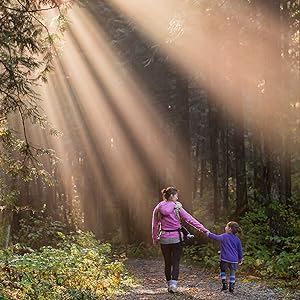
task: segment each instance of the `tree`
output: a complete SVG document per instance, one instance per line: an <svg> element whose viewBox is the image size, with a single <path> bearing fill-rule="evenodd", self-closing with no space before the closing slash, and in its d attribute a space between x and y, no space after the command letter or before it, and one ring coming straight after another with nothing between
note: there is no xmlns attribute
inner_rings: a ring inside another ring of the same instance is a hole
<svg viewBox="0 0 300 300"><path fill-rule="evenodd" d="M42 176L47 179L49 175L44 169L40 158L45 155L55 158L53 152L49 149L34 144L30 138L30 125L36 125L43 130L47 128L48 132L55 134L55 130L48 126L47 121L40 108L40 103L41 98L37 90L40 83L47 80L47 75L52 67L52 63L56 53L55 42L58 38L58 34L64 30L66 21L65 12L69 5L60 0L2 0L0 6L0 125L0 179L0 190L7 186L12 190L17 189L17 176L27 181L38 176ZM50 31L47 12L51 10L56 10L57 16L51 25L56 31ZM6 205L11 197L2 196L0 205Z"/></svg>
<svg viewBox="0 0 300 300"><path fill-rule="evenodd" d="M1 45L0 52L0 135L0 164L2 172L16 175L20 172L27 175L45 175L37 158L42 155L51 153L50 151L31 143L28 130L29 124L37 124L41 129L45 129L48 124L46 118L40 109L40 96L37 90L40 83L47 80L47 75L52 68L53 59L56 55L55 42L58 37L57 32L50 31L46 18L48 10L57 10L57 16L54 27L60 32L64 30L66 20L64 13L68 5L56 0L31 1L11 0L3 0L0 5L0 41Z"/></svg>

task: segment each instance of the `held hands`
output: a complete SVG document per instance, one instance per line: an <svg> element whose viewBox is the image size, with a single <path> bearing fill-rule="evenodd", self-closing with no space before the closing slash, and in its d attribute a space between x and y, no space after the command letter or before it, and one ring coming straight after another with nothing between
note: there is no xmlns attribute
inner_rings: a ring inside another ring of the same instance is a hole
<svg viewBox="0 0 300 300"><path fill-rule="evenodd" d="M199 229L200 233L201 233L207 236L209 235L210 231L206 229Z"/></svg>

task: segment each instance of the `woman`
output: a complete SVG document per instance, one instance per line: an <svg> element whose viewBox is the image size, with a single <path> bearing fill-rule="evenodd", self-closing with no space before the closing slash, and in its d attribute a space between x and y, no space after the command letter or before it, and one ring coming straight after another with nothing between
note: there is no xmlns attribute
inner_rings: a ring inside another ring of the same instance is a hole
<svg viewBox="0 0 300 300"><path fill-rule="evenodd" d="M168 286L168 291L172 293L177 292L177 284L179 273L179 265L183 250L182 242L183 236L181 229L181 218L198 230L205 233L209 231L206 228L188 213L183 208L181 203L177 201L178 199L178 190L174 187L167 187L161 191L164 199L154 209L152 219L152 235L153 243L156 244L160 243L165 265L165 274Z"/></svg>

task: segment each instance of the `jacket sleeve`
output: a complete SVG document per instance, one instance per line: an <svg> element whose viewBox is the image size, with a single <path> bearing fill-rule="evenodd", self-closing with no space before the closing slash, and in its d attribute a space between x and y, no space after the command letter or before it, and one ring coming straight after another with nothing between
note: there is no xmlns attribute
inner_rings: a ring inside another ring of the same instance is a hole
<svg viewBox="0 0 300 300"><path fill-rule="evenodd" d="M207 232L207 236L212 239L216 240L221 241L224 239L224 234L222 234L218 235L210 232Z"/></svg>
<svg viewBox="0 0 300 300"><path fill-rule="evenodd" d="M208 229L207 229L199 222L186 211L182 208L180 208L180 214L181 218L196 229L200 231L205 233L208 232Z"/></svg>
<svg viewBox="0 0 300 300"><path fill-rule="evenodd" d="M160 224L160 220L158 220L158 209L159 205L158 205L154 208L152 216L152 239L154 244L157 243L159 238L158 237Z"/></svg>

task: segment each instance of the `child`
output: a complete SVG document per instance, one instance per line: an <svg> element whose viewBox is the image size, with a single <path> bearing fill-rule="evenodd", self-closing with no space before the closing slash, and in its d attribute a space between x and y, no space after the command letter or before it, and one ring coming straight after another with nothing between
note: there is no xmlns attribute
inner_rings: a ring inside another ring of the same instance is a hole
<svg viewBox="0 0 300 300"><path fill-rule="evenodd" d="M242 231L241 230L238 223L231 221L226 225L225 229L225 233L219 235L209 232L206 233L209 238L220 241L221 242L220 265L221 273L220 273L223 286L222 287L222 291L227 291L228 287L226 276L226 271L229 267L230 273L229 292L234 292L234 288L236 280L235 275L238 265L242 263L243 259L243 254L242 245L240 239L235 234Z"/></svg>

